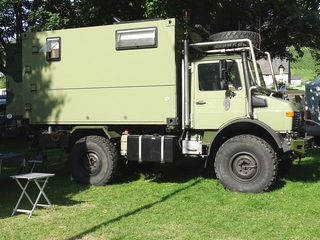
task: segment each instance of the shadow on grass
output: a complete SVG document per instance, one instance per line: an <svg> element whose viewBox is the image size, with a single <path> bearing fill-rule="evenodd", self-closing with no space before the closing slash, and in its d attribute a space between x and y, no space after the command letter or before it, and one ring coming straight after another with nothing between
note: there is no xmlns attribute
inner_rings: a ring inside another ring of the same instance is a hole
<svg viewBox="0 0 320 240"><path fill-rule="evenodd" d="M192 158L190 159L186 159L172 163L168 163L164 164L156 163L154 167L150 170L141 172L137 171L130 172L120 174L115 180L112 184L121 184L134 181L141 179L141 175L143 175L143 178L150 181L160 183L166 183L170 182L179 183L185 183L193 179L200 177L207 179L211 179L215 178L215 174L213 168L213 162L208 163L206 168L204 168L204 159L198 158Z"/></svg>
<svg viewBox="0 0 320 240"><path fill-rule="evenodd" d="M197 180L195 181L189 185L181 188L169 194L168 194L157 201L153 202L154 203L147 204L134 210L122 215L95 226L72 237L68 239L70 240L81 239L82 237L83 236L91 233L96 231L96 230L113 223L136 214L142 211L147 210L158 204L162 203L171 198L177 194L190 188L200 183L203 180Z"/></svg>
<svg viewBox="0 0 320 240"><path fill-rule="evenodd" d="M71 206L76 205L82 202L73 200L73 196L87 189L89 186L82 186L75 183L71 181L69 175L63 174L61 172L57 172L54 177L50 178L44 190L45 193L49 199L53 206ZM0 219L2 219L10 217L15 206L22 191L15 180L10 178L1 178L0 197L0 204L1 208L0 215ZM33 182L30 183L27 189L27 192L33 202L39 193L39 190ZM31 210L32 206L25 196L24 196L19 206L20 209L24 209ZM47 204L43 196L40 199L39 203ZM20 181L23 186L25 187L26 181ZM33 215L36 215L37 211L35 211ZM22 213L17 213L14 215L21 214ZM54 171L48 171L51 172L56 172Z"/></svg>
<svg viewBox="0 0 320 240"><path fill-rule="evenodd" d="M318 182L320 179L320 149L313 149L308 152L308 156L300 160L296 159L293 163L288 173L282 178L277 180L277 181L272 187L269 191L274 191L282 188L286 185L286 181L299 182Z"/></svg>
<svg viewBox="0 0 320 240"><path fill-rule="evenodd" d="M145 179L153 182L162 183L174 182L175 183L185 183L189 181L200 177L206 179L216 179L215 173L213 167L213 163L210 161L204 169L204 159L198 158L192 158L172 163L164 164L156 164L154 168L149 172L141 174L142 173L135 172L118 176L113 184L120 184L139 180L143 177ZM300 182L315 182L320 180L320 150L312 150L309 157L300 161L296 159L285 177L277 179L273 186L267 191L276 191L283 188L286 184L286 180Z"/></svg>
<svg viewBox="0 0 320 240"><path fill-rule="evenodd" d="M320 162L317 160L309 161L303 162L300 163L296 161L291 167L291 168L287 174L282 178L277 180L273 186L271 187L269 191L275 191L281 189L286 185L286 181L299 182L304 182L308 183L313 182L318 182L320 179L320 172L319 168L320 166Z"/></svg>
<svg viewBox="0 0 320 240"><path fill-rule="evenodd" d="M285 179L295 182L316 182L320 180L320 160L318 159L312 159L314 160L303 161L299 163L298 161L293 164L289 172L284 178Z"/></svg>
<svg viewBox="0 0 320 240"><path fill-rule="evenodd" d="M216 179L212 161L207 163L207 168L204 168L204 159L200 158L192 158L172 163L164 164L157 163L151 171L143 174L143 178L149 181L160 183L166 183L170 182L179 183L186 183L194 179ZM66 206L70 206L82 203L72 200L73 196L87 189L88 186L79 185L74 182L70 181L70 177L69 172L66 166L66 161L58 161L59 152L56 156L53 153L53 158L57 158L50 165L54 168L49 167L49 172L56 173L55 177L51 178L46 187L45 192L53 205ZM304 159L300 163L296 160L289 172L283 179L279 179L269 191L275 191L284 187L287 180L305 182L314 182L320 180L320 171L319 166L320 160L320 150L316 149L309 152L312 157ZM0 205L2 209L0 212L0 219L10 217L13 209L20 195L21 191L15 180L9 178L10 174L5 177L1 176L0 181ZM106 225L125 217L135 214L139 211L146 209L166 200L171 196L194 185L193 184L174 193L164 197L158 201L140 208L102 224ZM136 172L128 174L122 174L117 177L114 182L115 185L136 181L141 179L141 174ZM22 153L25 146L19 146L14 149L14 142L11 148L7 148L13 151L19 151ZM85 234L94 231L98 226L81 234ZM29 190L37 194L38 190L34 187ZM52 158L51 153L47 156ZM5 145L2 141L1 146Z"/></svg>
<svg viewBox="0 0 320 240"><path fill-rule="evenodd" d="M49 167L47 172L51 173L55 173L55 176L49 179L44 191L51 203L55 206L71 206L82 203L72 200L73 196L87 189L89 187L79 185L70 180L70 174L66 165L66 160L60 160L60 151L52 150L45 150L44 154L47 155L50 162ZM3 163L0 179L0 204L1 208L0 215L0 219L2 219L10 217L15 206L22 191L16 181L9 176L18 174L21 162L15 161ZM27 151L28 145L26 140L22 138L2 138L0 140L0 152L13 152L20 153L24 156ZM26 191L33 201L37 198L39 191L34 183L31 181ZM25 196L24 196L18 208L31 210L32 206ZM42 172L42 166L36 166L34 172ZM42 195L39 202L46 204L45 200ZM25 186L26 181L21 180L22 185ZM35 216L37 211L33 212ZM22 213L16 213L17 215Z"/></svg>

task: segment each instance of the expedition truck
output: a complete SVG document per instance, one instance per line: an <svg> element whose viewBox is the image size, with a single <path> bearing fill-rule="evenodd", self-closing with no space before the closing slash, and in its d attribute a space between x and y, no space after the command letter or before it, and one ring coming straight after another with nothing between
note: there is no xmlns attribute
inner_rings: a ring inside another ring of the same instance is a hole
<svg viewBox="0 0 320 240"><path fill-rule="evenodd" d="M37 140L40 147L45 148L59 147L68 153L70 170L75 181L82 184L104 185L111 182L117 174L120 163L148 166L154 163L168 163L191 157L204 160L205 165L212 163L216 176L226 189L242 192L262 192L269 189L279 176L285 173L296 156L303 156L314 140L305 135L303 113L297 109L294 103L281 99L277 91L266 88L256 58L269 54L259 50L259 34L246 31L223 32L210 35L201 26L190 27L186 16L182 22L172 18L125 22L117 20L116 24L102 26L41 32L27 32L22 35L22 44L10 45L7 52L7 116L12 119L23 119L31 129L38 129Z"/></svg>

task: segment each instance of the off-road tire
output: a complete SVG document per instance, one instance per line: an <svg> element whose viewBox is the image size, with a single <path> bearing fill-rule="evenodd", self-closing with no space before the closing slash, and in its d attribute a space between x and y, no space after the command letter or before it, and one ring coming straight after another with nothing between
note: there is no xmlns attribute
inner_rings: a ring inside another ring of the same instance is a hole
<svg viewBox="0 0 320 240"><path fill-rule="evenodd" d="M115 147L110 140L100 136L88 136L83 138L82 138L75 143L70 152L69 166L72 176L76 182L81 184L88 185L90 184L95 185L104 185L111 182L118 173L119 157L118 153Z"/></svg>
<svg viewBox="0 0 320 240"><path fill-rule="evenodd" d="M231 40L246 39L250 39L252 43L253 46L259 49L260 48L261 40L260 34L255 32L249 31L225 31L227 32L222 32L216 33L210 36L209 37L209 41L220 41ZM247 44L243 43L229 43L227 44L220 44L212 46L216 49L221 48L231 48L244 47L248 46Z"/></svg>
<svg viewBox="0 0 320 240"><path fill-rule="evenodd" d="M214 166L217 178L225 188L232 191L258 193L268 190L277 179L278 165L276 154L270 145L262 139L252 135L240 135L229 139L220 147L216 155Z"/></svg>

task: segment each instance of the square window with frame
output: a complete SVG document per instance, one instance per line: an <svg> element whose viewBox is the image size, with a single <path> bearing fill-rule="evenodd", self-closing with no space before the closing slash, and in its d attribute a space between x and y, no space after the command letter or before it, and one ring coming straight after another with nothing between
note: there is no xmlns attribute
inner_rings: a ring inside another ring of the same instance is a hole
<svg viewBox="0 0 320 240"><path fill-rule="evenodd" d="M223 87L222 83L223 85L222 79L220 79L219 67L219 62L214 62L212 63L203 63L198 65L198 80L199 90L202 91L212 91L227 90ZM242 89L241 79L239 74L239 70L236 62L231 60L227 62L227 79L228 89L233 91Z"/></svg>
<svg viewBox="0 0 320 240"><path fill-rule="evenodd" d="M45 52L46 54L46 60L50 62L51 61L60 61L61 59L61 38L59 37L52 37L46 39L46 44L38 51L41 52Z"/></svg>
<svg viewBox="0 0 320 240"><path fill-rule="evenodd" d="M125 50L136 49L157 48L158 46L158 39L157 28L155 27L149 27L147 28L137 28L133 29L117 30L116 33L116 50Z"/></svg>

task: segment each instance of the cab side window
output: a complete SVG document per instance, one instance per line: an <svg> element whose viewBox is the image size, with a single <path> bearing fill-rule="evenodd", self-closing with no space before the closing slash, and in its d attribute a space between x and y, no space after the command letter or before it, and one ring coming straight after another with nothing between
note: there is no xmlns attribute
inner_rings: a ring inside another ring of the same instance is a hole
<svg viewBox="0 0 320 240"><path fill-rule="evenodd" d="M199 64L198 67L198 72L199 90L202 91L212 91L221 90L219 75L219 64L217 63L209 63L207 64Z"/></svg>
<svg viewBox="0 0 320 240"><path fill-rule="evenodd" d="M214 63L198 64L198 76L199 90L202 91L213 91L226 90L225 83L222 82L219 75L219 63L218 62ZM228 72L227 76L228 82L228 89L233 91L242 89L241 78L240 80L239 70L237 65L236 62L232 61L228 61Z"/></svg>

